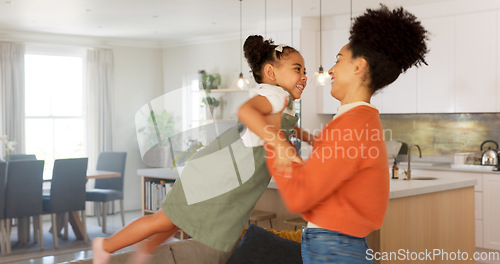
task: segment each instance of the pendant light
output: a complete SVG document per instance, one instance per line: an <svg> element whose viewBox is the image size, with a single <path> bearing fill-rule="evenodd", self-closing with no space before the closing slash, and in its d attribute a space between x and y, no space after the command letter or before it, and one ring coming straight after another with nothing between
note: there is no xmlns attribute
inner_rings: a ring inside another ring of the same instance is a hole
<svg viewBox="0 0 500 264"><path fill-rule="evenodd" d="M352 8L353 10L352 6L353 6L352 0L350 0L350 28L352 28L352 20L353 22L352 15Z"/></svg>
<svg viewBox="0 0 500 264"><path fill-rule="evenodd" d="M244 0L239 0L240 4L240 72L238 78L235 79L232 86L233 89L245 90L249 88L250 83L248 79L244 77L242 70L243 60L243 53L242 32L242 1Z"/></svg>
<svg viewBox="0 0 500 264"><path fill-rule="evenodd" d="M319 20L320 38L320 42L319 40L320 48L320 65L318 70L319 71L315 73L315 79L316 85L321 86L325 85L328 79L328 73L324 71L324 69L322 65L322 0L319 0Z"/></svg>

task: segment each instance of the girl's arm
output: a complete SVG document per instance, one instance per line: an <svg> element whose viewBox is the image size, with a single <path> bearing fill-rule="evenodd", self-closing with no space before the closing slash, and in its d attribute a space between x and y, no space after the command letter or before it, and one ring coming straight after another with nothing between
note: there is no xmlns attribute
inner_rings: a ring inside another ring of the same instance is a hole
<svg viewBox="0 0 500 264"><path fill-rule="evenodd" d="M276 157L276 161L273 166L279 171L287 171L291 170L290 162L295 162L302 163L302 160L297 156L293 147L286 139L284 135L280 133L281 113L271 114L272 110L272 104L263 96L257 95L246 102L238 109L238 118L253 132L261 138L268 144L274 148Z"/></svg>
<svg viewBox="0 0 500 264"><path fill-rule="evenodd" d="M295 129L295 131L296 137L302 141L306 142L311 145L313 145L315 140L315 136L300 128L296 126Z"/></svg>

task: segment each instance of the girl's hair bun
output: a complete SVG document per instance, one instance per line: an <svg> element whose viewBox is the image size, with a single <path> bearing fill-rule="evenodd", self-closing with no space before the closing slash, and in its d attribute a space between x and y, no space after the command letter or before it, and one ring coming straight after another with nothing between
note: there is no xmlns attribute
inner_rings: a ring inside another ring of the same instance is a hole
<svg viewBox="0 0 500 264"><path fill-rule="evenodd" d="M257 35L250 35L246 40L243 47L245 57L250 67L254 71L261 64L266 60L271 52L275 47L273 40L264 40L263 36Z"/></svg>
<svg viewBox="0 0 500 264"><path fill-rule="evenodd" d="M296 52L298 51L289 46L283 45L282 49L276 50L277 45L275 45L273 40L270 39L266 40L260 35L250 35L246 40L243 46L244 55L252 71L254 78L257 83L262 83L262 67L267 63L276 63L280 60L285 57L292 52Z"/></svg>

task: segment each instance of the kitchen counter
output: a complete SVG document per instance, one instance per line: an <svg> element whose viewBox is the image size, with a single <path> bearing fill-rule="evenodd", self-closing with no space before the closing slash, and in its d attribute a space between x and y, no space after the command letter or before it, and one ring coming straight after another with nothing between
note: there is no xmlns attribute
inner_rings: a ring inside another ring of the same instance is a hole
<svg viewBox="0 0 500 264"><path fill-rule="evenodd" d="M389 198L391 199L411 196L456 189L473 186L478 182L474 179L448 176L446 177L439 177L434 180L412 180L408 181L401 178L396 180L390 180L390 191ZM277 189L276 183L272 179L268 187L268 188L273 189ZM425 176L425 172L418 175L421 176Z"/></svg>
<svg viewBox="0 0 500 264"><path fill-rule="evenodd" d="M437 192L456 189L473 186L478 182L474 179L457 177L450 176L448 177L439 177L434 180L410 180L410 181L402 179L392 180L390 182L390 193L389 198L392 199Z"/></svg>
<svg viewBox="0 0 500 264"><path fill-rule="evenodd" d="M458 165L447 163L437 163L435 164L425 163L411 162L411 170L429 170L444 171L467 172L473 172L489 174L499 174L500 176L500 171L493 171L493 166L469 165ZM399 169L402 170L407 168L407 162L402 162L398 164ZM392 168L392 164L391 162L390 168Z"/></svg>

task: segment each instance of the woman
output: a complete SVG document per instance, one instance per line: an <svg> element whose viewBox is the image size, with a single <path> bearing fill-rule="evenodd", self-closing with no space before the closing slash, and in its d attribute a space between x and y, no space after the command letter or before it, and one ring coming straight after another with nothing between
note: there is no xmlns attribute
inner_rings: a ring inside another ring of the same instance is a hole
<svg viewBox="0 0 500 264"><path fill-rule="evenodd" d="M369 103L372 95L397 79L400 73L405 72L408 68L425 63L424 56L428 51L426 45L427 33L415 16L400 8L389 10L385 5L376 10L368 9L366 13L355 19L348 43L338 52L336 64L328 71L331 78L331 95L341 102L338 112L317 137L310 158L303 164L294 163L291 167L285 170L276 165L273 157L275 153L268 153L268 165L282 197L290 211L300 213L309 223L302 236L302 257L304 263L369 263L366 252L368 248L365 238L369 233L381 227L387 207L389 194L389 176L388 161L378 109Z"/></svg>

